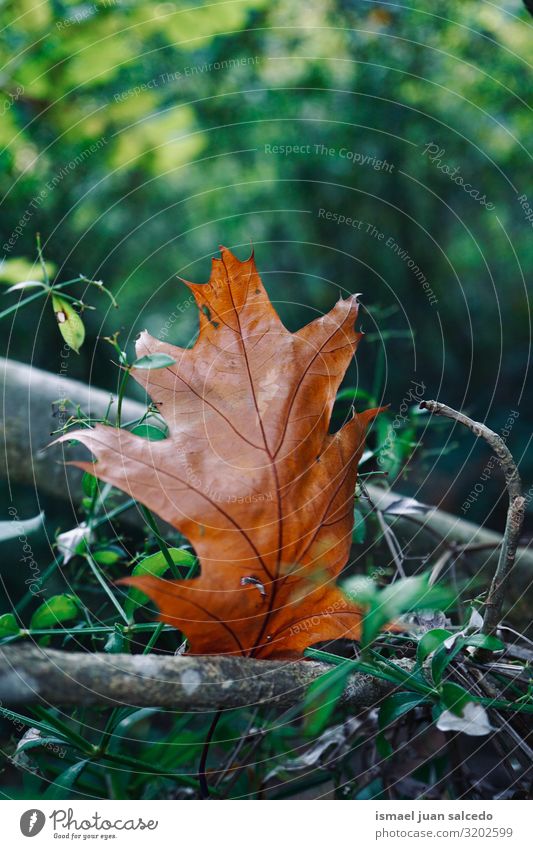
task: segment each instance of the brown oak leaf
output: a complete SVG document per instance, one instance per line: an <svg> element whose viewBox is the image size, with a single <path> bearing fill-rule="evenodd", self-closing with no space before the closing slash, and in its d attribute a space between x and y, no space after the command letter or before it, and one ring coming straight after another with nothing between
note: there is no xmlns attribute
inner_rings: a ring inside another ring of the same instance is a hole
<svg viewBox="0 0 533 849"><path fill-rule="evenodd" d="M132 375L146 389L168 424L169 438L151 442L122 429L102 425L69 433L61 439L76 439L90 449L97 461L75 464L130 494L188 537L199 558L202 573L195 579L175 581L149 576L129 577L120 582L137 587L157 604L161 619L186 633L191 653L234 653L265 658L297 657L313 643L341 637L359 638L361 611L334 583L347 561L351 542L355 481L367 427L378 410L354 414L336 434L327 433L336 393L362 334L353 330L358 311L357 295L339 301L329 314L320 317L294 334L285 328L267 296L252 256L243 263L223 247L220 259L214 259L208 284L188 284L200 310L200 333L192 349L174 347L143 332L137 342L137 357L161 352L173 358L173 366L149 370L133 369Z"/></svg>

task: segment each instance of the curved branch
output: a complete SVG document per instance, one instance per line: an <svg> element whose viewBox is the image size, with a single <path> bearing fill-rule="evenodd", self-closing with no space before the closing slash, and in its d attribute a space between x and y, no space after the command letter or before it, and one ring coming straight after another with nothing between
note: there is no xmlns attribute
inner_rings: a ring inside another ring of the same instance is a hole
<svg viewBox="0 0 533 849"><path fill-rule="evenodd" d="M437 401L425 400L420 403L420 408L435 414L445 416L466 426L477 436L481 436L489 444L498 460L503 471L509 496L509 504L505 530L495 573L485 603L486 610L482 631L486 634L492 633L497 627L500 620L506 585L515 561L524 514L525 505L519 472L511 453L501 437L482 423L473 420L465 414Z"/></svg>

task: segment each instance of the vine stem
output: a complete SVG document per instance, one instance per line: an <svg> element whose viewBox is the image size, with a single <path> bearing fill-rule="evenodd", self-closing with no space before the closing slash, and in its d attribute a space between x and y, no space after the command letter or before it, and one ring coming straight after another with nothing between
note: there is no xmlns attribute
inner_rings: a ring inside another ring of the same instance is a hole
<svg viewBox="0 0 533 849"><path fill-rule="evenodd" d="M472 419L465 414L437 401L424 399L420 404L420 409L426 409L432 414L445 416L464 425L478 437L482 437L491 447L503 471L509 498L509 503L504 534L501 545L498 562L485 603L485 612L482 629L482 633L491 634L495 631L500 621L506 586L514 563L524 516L525 502L522 491L522 485L517 466L512 455L502 437L483 424Z"/></svg>
<svg viewBox="0 0 533 849"><path fill-rule="evenodd" d="M210 795L210 789L207 780L206 767L207 769L207 759L211 743L217 726L222 714L222 710L217 710L213 718L210 726L203 746L198 769L198 779L200 787L200 794L202 799L209 799Z"/></svg>

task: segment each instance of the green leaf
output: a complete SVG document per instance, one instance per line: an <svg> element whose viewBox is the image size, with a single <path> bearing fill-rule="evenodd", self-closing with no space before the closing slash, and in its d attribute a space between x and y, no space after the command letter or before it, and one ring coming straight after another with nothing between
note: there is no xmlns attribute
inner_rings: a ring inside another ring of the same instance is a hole
<svg viewBox="0 0 533 849"><path fill-rule="evenodd" d="M368 671L372 674L371 670L378 668L382 671L386 671L396 682L409 691L416 691L423 694L431 694L433 689L426 680L419 668L405 669L401 666L390 659L379 655L371 650L370 662L368 664Z"/></svg>
<svg viewBox="0 0 533 849"><path fill-rule="evenodd" d="M434 683L438 685L442 680L443 675L446 668L449 664L462 649L464 645L463 638L458 638L455 642L453 648L449 650L443 645L438 649L433 656L431 664L431 675Z"/></svg>
<svg viewBox="0 0 533 849"><path fill-rule="evenodd" d="M92 499L96 494L98 490L99 484L98 479L93 475L85 471L82 478L82 489L86 496Z"/></svg>
<svg viewBox="0 0 533 849"><path fill-rule="evenodd" d="M438 607L449 604L454 598L453 592L448 588L441 585L429 586L429 574L407 577L388 585L380 594L380 603L386 610L388 615L393 618L405 612Z"/></svg>
<svg viewBox="0 0 533 849"><path fill-rule="evenodd" d="M317 736L324 730L345 688L347 680L353 670L353 666L349 660L338 666L321 676L309 686L303 704L304 723L303 728L304 734L311 737Z"/></svg>
<svg viewBox="0 0 533 849"><path fill-rule="evenodd" d="M163 576L170 567L161 551L147 557L135 566L131 574L135 576L142 575L153 575L159 577ZM138 607L144 604L148 601L146 595L136 588L131 587L129 590L124 606L125 613L130 617ZM185 566L191 568L196 564L196 558L192 553L184 549L174 548L169 548L168 552L174 564L180 566Z"/></svg>
<svg viewBox="0 0 533 849"><path fill-rule="evenodd" d="M69 799L72 795L72 791L77 780L86 766L91 760L87 758L80 761L67 768L64 772L60 774L57 778L48 788L44 794L43 799L51 799L56 800Z"/></svg>
<svg viewBox="0 0 533 849"><path fill-rule="evenodd" d="M77 599L73 596L68 594L61 594L52 597L43 603L35 612L32 617L30 625L31 630L43 629L53 627L59 623L65 622L72 619L78 618L80 614L80 610Z"/></svg>
<svg viewBox="0 0 533 849"><path fill-rule="evenodd" d="M363 618L362 625L362 645L366 647L373 641L381 629L387 624L397 619L400 615L409 611L424 609L440 609L449 605L454 597L453 591L441 585L429 586L429 575L426 574L404 578L394 582L379 592L375 598L371 599L369 608Z"/></svg>
<svg viewBox="0 0 533 849"><path fill-rule="evenodd" d="M480 633L465 637L464 641L464 645L474 647L485 649L493 652L497 652L505 650L505 644L497 638L491 635L486 635Z"/></svg>
<svg viewBox="0 0 533 849"><path fill-rule="evenodd" d="M369 577L362 575L355 575L350 577L342 583L342 591L352 600L365 605L373 603L378 595L378 588L375 582Z"/></svg>
<svg viewBox="0 0 533 849"><path fill-rule="evenodd" d="M377 452L382 470L386 472L391 480L395 478L400 471L405 460L411 452L413 439L415 434L414 427L406 427L404 422L400 428L394 427L389 415L381 415L376 422L378 448Z"/></svg>
<svg viewBox="0 0 533 849"><path fill-rule="evenodd" d="M21 536L25 536L36 532L43 526L44 516L44 511L31 519L23 520L18 519L16 513L11 521L0 521L0 543Z"/></svg>
<svg viewBox="0 0 533 849"><path fill-rule="evenodd" d="M52 304L57 323L61 334L64 340L69 346L73 350L78 354L85 338L85 328L81 318L69 301L56 294L52 295Z"/></svg>
<svg viewBox="0 0 533 849"><path fill-rule="evenodd" d="M49 289L48 285L42 282L37 281L33 280L28 280L12 285L6 290L6 294L17 291L23 291L29 289L40 288L44 290L48 290Z"/></svg>
<svg viewBox="0 0 533 849"><path fill-rule="evenodd" d="M15 616L11 613L7 613L0 616L0 638L17 635L21 632Z"/></svg>
<svg viewBox="0 0 533 849"><path fill-rule="evenodd" d="M114 728L113 735L120 736L125 736L138 722L142 721L160 711L160 708L154 707L146 707L144 708L136 709L126 717L120 720Z"/></svg>
<svg viewBox="0 0 533 849"><path fill-rule="evenodd" d="M417 693L407 692L401 693L394 693L388 696L383 702L380 708L378 718L378 725L381 731L388 727L404 714L421 704L428 704L428 701L424 697Z"/></svg>
<svg viewBox="0 0 533 849"><path fill-rule="evenodd" d="M385 610L377 603L372 604L363 617L362 623L361 642L363 647L369 646L390 619Z"/></svg>
<svg viewBox="0 0 533 849"><path fill-rule="evenodd" d="M371 398L369 393L361 389L353 387L348 387L337 392L336 401L361 399L370 400Z"/></svg>
<svg viewBox="0 0 533 849"><path fill-rule="evenodd" d="M48 724L20 714L12 710L6 708L0 705L0 715L11 721L15 720L29 728L36 728L48 735L55 735L57 732L55 728Z"/></svg>
<svg viewBox="0 0 533 849"><path fill-rule="evenodd" d="M465 705L469 702L476 701L475 696L473 696L461 686L452 682L447 682L442 685L441 692L442 701L447 708L457 715L461 717Z"/></svg>
<svg viewBox="0 0 533 849"><path fill-rule="evenodd" d="M118 546L113 546L112 545L92 551L92 558L100 565L106 566L113 565L125 557L125 551Z"/></svg>
<svg viewBox="0 0 533 849"><path fill-rule="evenodd" d="M128 641L124 634L124 630L122 625L118 623L115 623L114 630L109 635L104 646L104 651L108 653L121 653L126 651L128 646Z"/></svg>
<svg viewBox="0 0 533 849"><path fill-rule="evenodd" d="M9 284L16 284L27 281L44 281L44 272L39 262L34 262L23 257L17 257L0 262L0 281ZM46 262L45 265L48 276L51 277L55 274L56 269L56 265L50 262Z"/></svg>
<svg viewBox="0 0 533 849"><path fill-rule="evenodd" d="M34 738L21 741L17 746L15 755L18 755L28 750L40 747L61 747L63 748L69 745L69 742L62 738L58 737L40 737L35 736Z"/></svg>
<svg viewBox="0 0 533 849"><path fill-rule="evenodd" d="M165 431L158 427L147 424L141 424L132 428L130 432L143 438L153 441L157 441L166 439L166 435Z"/></svg>
<svg viewBox="0 0 533 849"><path fill-rule="evenodd" d="M159 712L159 708L148 707L134 710L126 716L118 721L113 730L108 744L107 751L113 752L119 747L123 737L129 737L132 729L137 723L141 722Z"/></svg>
<svg viewBox="0 0 533 849"><path fill-rule="evenodd" d="M444 641L448 639L452 634L451 632L445 629L436 628L428 631L422 636L417 645L417 664L422 665L426 658L440 647Z"/></svg>
<svg viewBox="0 0 533 849"><path fill-rule="evenodd" d="M168 355L160 353L156 353L143 356L137 359L133 362L132 367L138 369L158 369L165 368L171 365L175 364L175 360Z"/></svg>

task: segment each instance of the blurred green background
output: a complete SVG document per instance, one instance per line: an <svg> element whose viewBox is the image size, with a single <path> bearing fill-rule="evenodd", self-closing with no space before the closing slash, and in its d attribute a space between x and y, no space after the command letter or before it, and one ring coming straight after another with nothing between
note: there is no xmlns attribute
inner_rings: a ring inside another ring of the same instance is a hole
<svg viewBox="0 0 533 849"><path fill-rule="evenodd" d="M96 311L83 313L88 336L79 356L69 357L69 376L116 390L117 370L109 366L114 352L102 338L120 329L120 342L131 350L133 338L144 328L177 344L187 345L195 334L196 316L176 275L204 282L220 242L244 258L253 242L262 277L288 328L295 329L331 307L341 293L362 292L360 326L367 334L347 381L391 404L394 415L416 380L424 384L426 397L437 397L500 430L513 410L520 412L508 441L530 486L533 465L526 455L533 417L525 385L530 339L527 273L531 271L532 231L526 204L532 205L528 58L531 53L530 19L519 0L493 3L465 0L398 5L364 0L308 0L304 4L267 0L232 0L218 3L17 1L0 3L1 36L0 121L2 283L35 277L35 234L40 230L46 259L54 264L59 281L82 274L105 281L120 303L119 311L109 310L106 299L89 293ZM472 435L445 426L423 434L424 449L392 475L394 486L457 512L487 463L486 447L473 447ZM2 323L3 354L57 372L62 344L51 310L40 301ZM496 472L467 517L501 526L504 509L490 513L503 485Z"/></svg>

